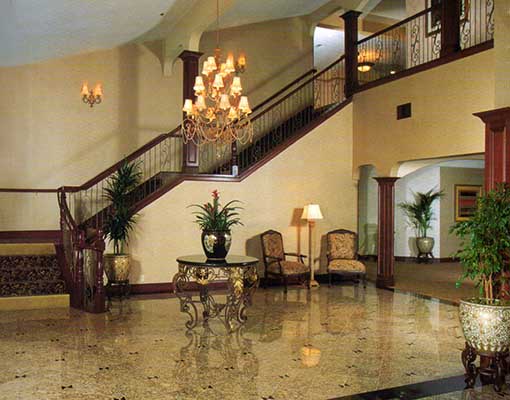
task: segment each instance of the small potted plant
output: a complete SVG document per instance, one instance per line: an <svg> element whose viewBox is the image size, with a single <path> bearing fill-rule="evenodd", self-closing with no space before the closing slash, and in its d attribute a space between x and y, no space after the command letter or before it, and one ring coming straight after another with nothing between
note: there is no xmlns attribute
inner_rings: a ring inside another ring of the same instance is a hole
<svg viewBox="0 0 510 400"><path fill-rule="evenodd" d="M463 274L457 285L464 279L468 278L475 281L480 290L480 296L475 298L462 300L459 307L460 319L465 338L468 344L480 352L499 352L508 350L510 343L510 308L507 278L509 269L510 253L510 188L506 186L501 186L479 198L476 212L468 221L458 222L450 230L462 239L461 249L456 253L464 268Z"/></svg>
<svg viewBox="0 0 510 400"><path fill-rule="evenodd" d="M212 201L202 205L196 204L188 206L200 209L192 213L196 216L195 222L199 225L202 230L201 240L203 249L208 259L224 260L227 255L231 245L231 227L237 225L243 225L240 220L238 210L243 209L235 204L241 202L237 200L233 200L221 207L219 196L219 192L215 189L212 193Z"/></svg>
<svg viewBox="0 0 510 400"><path fill-rule="evenodd" d="M414 194L415 200L414 202L403 202L398 205L404 212L409 220L410 225L415 228L417 237L416 238L416 244L418 249L421 254L426 254L431 253L434 246L434 238L427 236L427 232L431 227L431 222L434 216L432 206L433 202L443 196L443 192L431 190L425 193L418 192Z"/></svg>
<svg viewBox="0 0 510 400"><path fill-rule="evenodd" d="M126 163L122 164L115 174L109 179L103 197L111 203L108 207L108 213L103 228L104 236L111 242L113 242L113 254L104 254L104 268L109 281L127 281L129 277L130 267L130 259L129 255L125 253L125 246L128 242L129 236L134 227L136 214L133 211L133 191L141 184L142 174L139 163Z"/></svg>

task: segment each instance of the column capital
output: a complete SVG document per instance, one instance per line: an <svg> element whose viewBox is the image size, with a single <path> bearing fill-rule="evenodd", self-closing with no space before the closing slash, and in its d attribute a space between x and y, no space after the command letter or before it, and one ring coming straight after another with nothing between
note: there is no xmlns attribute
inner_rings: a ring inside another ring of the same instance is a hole
<svg viewBox="0 0 510 400"><path fill-rule="evenodd" d="M198 60L203 54L204 53L188 50L184 50L184 51L180 53L178 57L183 61L191 59L196 59Z"/></svg>
<svg viewBox="0 0 510 400"><path fill-rule="evenodd" d="M363 13L355 10L349 10L340 16L343 20L354 18L359 18L359 16Z"/></svg>
<svg viewBox="0 0 510 400"><path fill-rule="evenodd" d="M506 125L510 125L510 107L501 108L482 112L472 114L481 119L485 124L489 126L491 130L502 130Z"/></svg>
<svg viewBox="0 0 510 400"><path fill-rule="evenodd" d="M391 185L395 183L401 177L374 177L373 179L377 181L380 185Z"/></svg>

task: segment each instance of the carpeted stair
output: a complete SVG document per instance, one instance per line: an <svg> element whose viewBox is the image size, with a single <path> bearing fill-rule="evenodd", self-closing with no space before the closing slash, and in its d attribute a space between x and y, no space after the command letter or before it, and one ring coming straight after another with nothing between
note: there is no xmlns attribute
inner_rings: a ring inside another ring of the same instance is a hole
<svg viewBox="0 0 510 400"><path fill-rule="evenodd" d="M30 245L25 245L17 251L11 247L8 252L4 249L0 248L0 297L23 296L46 295L62 294L66 293L66 289L54 250L52 255L51 251L36 249L37 254L25 254L30 252ZM22 254L4 254L13 252Z"/></svg>

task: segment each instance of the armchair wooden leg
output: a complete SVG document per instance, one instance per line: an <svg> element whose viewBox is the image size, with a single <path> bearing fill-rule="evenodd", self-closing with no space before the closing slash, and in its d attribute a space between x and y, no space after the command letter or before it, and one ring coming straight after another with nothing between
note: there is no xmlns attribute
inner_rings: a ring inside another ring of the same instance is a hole
<svg viewBox="0 0 510 400"><path fill-rule="evenodd" d="M363 288L366 288L366 274L367 273L363 274Z"/></svg>
<svg viewBox="0 0 510 400"><path fill-rule="evenodd" d="M288 290L288 280L287 276L284 276L284 293L286 294Z"/></svg>
<svg viewBox="0 0 510 400"><path fill-rule="evenodd" d="M332 285L332 275L330 271L328 271L329 287L333 286Z"/></svg>

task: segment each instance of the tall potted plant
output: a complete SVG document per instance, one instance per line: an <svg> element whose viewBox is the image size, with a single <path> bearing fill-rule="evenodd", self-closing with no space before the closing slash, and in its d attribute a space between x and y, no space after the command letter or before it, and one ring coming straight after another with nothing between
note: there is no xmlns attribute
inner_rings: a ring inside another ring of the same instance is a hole
<svg viewBox="0 0 510 400"><path fill-rule="evenodd" d="M434 238L427 236L427 232L431 227L431 222L434 216L432 205L438 199L443 196L443 192L432 189L424 193L418 192L414 194L415 202L405 202L399 203L399 207L402 209L409 220L410 225L415 229L417 237L416 238L416 244L420 253L424 254L431 253L434 246Z"/></svg>
<svg viewBox="0 0 510 400"><path fill-rule="evenodd" d="M125 246L128 242L130 234L134 227L135 221L135 214L133 211L133 192L141 182L142 174L139 163L133 162L132 163L125 162L119 168L115 174L109 179L103 195L111 204L108 208L108 214L105 222L103 226L104 235L109 241L113 243L113 254L104 254L104 266L107 277L111 281L125 281L129 279L130 265L130 260L129 255L125 253Z"/></svg>
<svg viewBox="0 0 510 400"><path fill-rule="evenodd" d="M233 200L222 206L220 202L219 192L215 189L212 193L212 201L202 205L196 204L189 205L199 210L192 213L196 216L195 222L201 227L202 231L201 239L204 252L208 259L216 259L221 260L225 258L230 249L232 237L231 236L231 228L236 225L243 225L240 220L238 211L243 208L234 204L241 202L237 200Z"/></svg>
<svg viewBox="0 0 510 400"><path fill-rule="evenodd" d="M489 192L479 198L476 212L468 221L458 222L451 229L462 241L461 248L456 254L463 266L463 274L457 285L464 279L468 278L475 281L480 290L480 295L476 298L461 300L459 310L461 323L466 340L470 346L481 352L499 352L508 350L510 343L510 307L507 278L509 269L510 253L510 188L506 186L501 186L494 190Z"/></svg>

